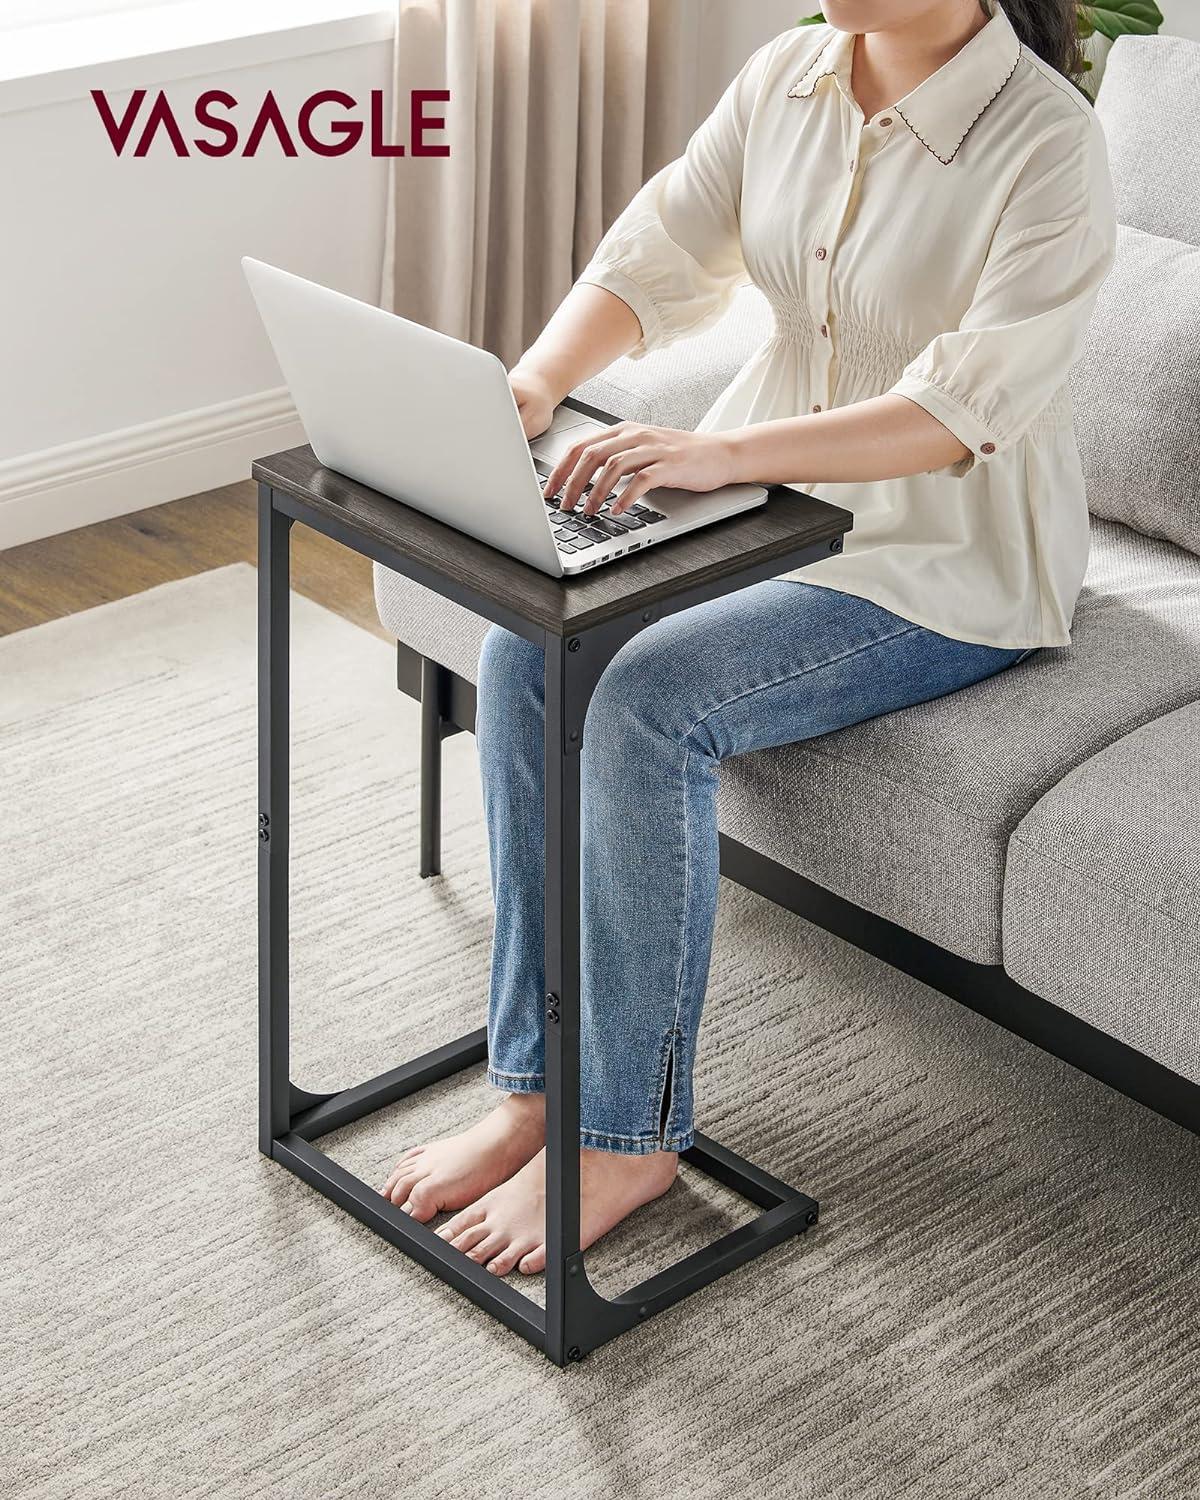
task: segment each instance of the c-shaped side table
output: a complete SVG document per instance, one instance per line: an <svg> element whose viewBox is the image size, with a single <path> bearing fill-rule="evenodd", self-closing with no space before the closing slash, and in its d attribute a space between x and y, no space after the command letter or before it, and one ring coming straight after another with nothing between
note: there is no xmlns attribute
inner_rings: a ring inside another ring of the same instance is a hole
<svg viewBox="0 0 1200 1500"><path fill-rule="evenodd" d="M757 1218L612 1300L590 1285L579 1239L579 1000L580 751L587 705L603 670L622 644L659 618L836 554L853 522L849 513L787 488L774 490L766 506L569 581L553 579L320 465L307 446L260 460L252 468L259 485L260 1149L542 1350L561 1367L817 1222L818 1203L701 1135L684 1159L763 1209ZM291 1083L289 1058L288 927L289 770L289 538L297 520L544 648L546 865L545 933L547 1106L547 1260L544 1308L462 1254L316 1148L319 1137L486 1059L486 1029L481 1029L355 1087L331 1095L313 1094Z"/></svg>

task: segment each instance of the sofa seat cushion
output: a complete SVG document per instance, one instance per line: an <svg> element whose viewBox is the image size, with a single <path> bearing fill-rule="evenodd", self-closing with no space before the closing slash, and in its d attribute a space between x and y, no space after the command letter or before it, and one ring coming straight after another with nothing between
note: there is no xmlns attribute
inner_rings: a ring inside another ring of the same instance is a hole
<svg viewBox="0 0 1200 1500"><path fill-rule="evenodd" d="M1026 987L1197 1083L1200 1079L1200 704L1179 710L1132 732L1075 769L1032 808L1011 839L1004 895L1004 958L1009 972Z"/></svg>
<svg viewBox="0 0 1200 1500"><path fill-rule="evenodd" d="M385 629L406 645L472 683L477 681L480 651L490 623L470 610L376 563L374 570L374 588L377 611Z"/></svg>
<svg viewBox="0 0 1200 1500"><path fill-rule="evenodd" d="M1001 919L1006 848L1013 831L1039 800L1077 766L1141 725L1200 698L1200 558L1114 523L1094 521L1089 576L1076 609L1071 648L1046 650L984 682L934 701L799 744L737 757L723 768L719 797L721 827L728 835L852 901L976 963L1002 962Z"/></svg>

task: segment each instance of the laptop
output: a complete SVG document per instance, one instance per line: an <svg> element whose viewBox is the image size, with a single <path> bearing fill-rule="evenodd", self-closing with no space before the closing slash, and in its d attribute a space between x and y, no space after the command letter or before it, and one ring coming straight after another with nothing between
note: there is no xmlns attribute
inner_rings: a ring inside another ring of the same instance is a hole
<svg viewBox="0 0 1200 1500"><path fill-rule="evenodd" d="M610 423L568 404L559 407L548 430L530 443L526 439L504 364L491 354L249 257L241 261L273 348L318 462L553 576L574 576L763 504L768 490L758 485L734 485L703 495L675 489L654 489L621 516L609 515L613 496L606 497L596 517L564 512L542 492L556 462L574 443L603 432Z"/></svg>

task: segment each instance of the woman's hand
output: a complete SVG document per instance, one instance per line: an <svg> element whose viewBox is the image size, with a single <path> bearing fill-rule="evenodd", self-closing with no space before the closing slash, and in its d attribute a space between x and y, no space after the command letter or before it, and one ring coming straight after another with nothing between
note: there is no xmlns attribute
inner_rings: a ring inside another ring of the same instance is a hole
<svg viewBox="0 0 1200 1500"><path fill-rule="evenodd" d="M700 433L622 422L606 430L605 434L576 444L559 461L545 487L546 499L564 491L560 508L573 511L589 482L594 485L584 504L583 514L593 516L620 480L630 476L628 484L612 504L610 514L621 514L650 490L662 487L708 492L736 481L734 453L725 433Z"/></svg>
<svg viewBox="0 0 1200 1500"><path fill-rule="evenodd" d="M546 432L552 422L559 401L548 379L535 372L524 370L519 365L510 372L509 378L527 440L531 441Z"/></svg>

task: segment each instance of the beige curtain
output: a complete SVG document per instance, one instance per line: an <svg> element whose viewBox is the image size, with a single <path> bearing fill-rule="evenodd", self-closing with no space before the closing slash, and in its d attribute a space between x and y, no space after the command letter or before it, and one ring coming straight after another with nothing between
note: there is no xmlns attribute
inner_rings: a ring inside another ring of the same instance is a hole
<svg viewBox="0 0 1200 1500"><path fill-rule="evenodd" d="M679 154L684 144L682 94L683 0L400 0L396 42L395 140L408 140L410 90L448 88L452 97L445 109L450 158L396 158L392 166L382 305L494 352L510 366L538 333L587 260L602 234L648 176Z"/></svg>

